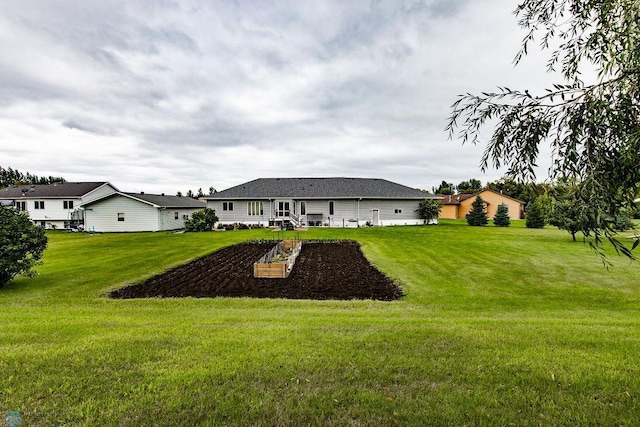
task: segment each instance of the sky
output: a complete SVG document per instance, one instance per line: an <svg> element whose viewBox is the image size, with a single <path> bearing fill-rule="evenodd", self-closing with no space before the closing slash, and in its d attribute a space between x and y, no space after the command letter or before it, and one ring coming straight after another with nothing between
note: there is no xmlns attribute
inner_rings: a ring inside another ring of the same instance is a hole
<svg viewBox="0 0 640 427"><path fill-rule="evenodd" d="M494 90L499 86L540 89L555 81L545 70L546 54L533 50L518 67L512 63L525 34L512 12L517 2L510 0L269 1L71 0L2 0L0 10L0 165L43 176L63 176L69 181L109 181L121 190L171 194L212 187L219 191L261 177L378 177L415 188L430 189L444 180L455 184L474 177L484 183L501 178L505 170L480 171L479 165L484 146L463 145L459 139L450 139L445 129L452 104L460 94ZM539 180L545 179L545 158L543 152Z"/></svg>

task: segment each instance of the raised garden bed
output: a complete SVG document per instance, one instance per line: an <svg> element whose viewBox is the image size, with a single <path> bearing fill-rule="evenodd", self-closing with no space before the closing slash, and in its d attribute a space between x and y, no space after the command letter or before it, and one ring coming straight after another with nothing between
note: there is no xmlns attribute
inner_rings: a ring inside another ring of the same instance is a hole
<svg viewBox="0 0 640 427"><path fill-rule="evenodd" d="M404 295L402 289L388 277L375 268L363 255L357 242L345 241L326 243L305 241L292 272L285 278L257 278L253 276L253 262L273 247L275 243L244 243L224 248L218 251L167 271L143 282L112 291L109 296L116 298L180 297L242 297L308 299L326 300L330 299L345 300L353 299L396 300Z"/></svg>
<svg viewBox="0 0 640 427"><path fill-rule="evenodd" d="M298 240L284 240L279 242L268 252L264 255L253 265L254 277L261 278L284 278L288 277L292 270L296 260L301 250L302 245L302 241Z"/></svg>

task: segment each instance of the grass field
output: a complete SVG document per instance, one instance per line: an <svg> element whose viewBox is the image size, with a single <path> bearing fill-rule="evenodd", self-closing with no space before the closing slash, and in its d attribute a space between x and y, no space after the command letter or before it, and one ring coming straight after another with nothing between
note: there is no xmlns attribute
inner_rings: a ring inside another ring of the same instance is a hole
<svg viewBox="0 0 640 427"><path fill-rule="evenodd" d="M509 228L470 227L459 221L444 221L437 226L354 229L321 229L300 233L303 238L345 238L359 240L367 257L402 286L407 295L397 302L240 299L190 299L108 300L105 293L236 242L275 236L270 230L183 234L154 233L97 235L50 232L50 243L37 279L19 278L0 290L0 425L9 411L19 411L24 425L295 425L461 425L640 425L640 264L611 255L614 266L607 270L588 247L556 229L531 230L518 223Z"/></svg>

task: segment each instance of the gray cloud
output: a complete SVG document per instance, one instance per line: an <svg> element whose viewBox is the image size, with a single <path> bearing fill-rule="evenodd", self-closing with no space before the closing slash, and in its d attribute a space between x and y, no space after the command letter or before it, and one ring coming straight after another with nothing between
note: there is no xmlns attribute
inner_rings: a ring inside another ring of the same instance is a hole
<svg viewBox="0 0 640 427"><path fill-rule="evenodd" d="M444 129L450 106L459 92L490 90L500 84L538 87L549 78L543 75L545 61L534 54L531 62L514 70L511 63L521 37L508 0L493 0L490 5L467 1L335 1L311 3L292 1L251 2L142 0L135 2L108 0L99 2L6 0L0 4L0 77L0 145L3 150L3 164L41 174L63 175L69 179L108 179L122 189L171 192L212 185L220 189L262 176L370 176L391 179L410 186L429 188L444 179L455 182L475 176L485 181L499 178L501 170L482 177L477 167L483 147L462 147L458 141L448 141ZM21 154L9 149L16 143L22 148Z"/></svg>

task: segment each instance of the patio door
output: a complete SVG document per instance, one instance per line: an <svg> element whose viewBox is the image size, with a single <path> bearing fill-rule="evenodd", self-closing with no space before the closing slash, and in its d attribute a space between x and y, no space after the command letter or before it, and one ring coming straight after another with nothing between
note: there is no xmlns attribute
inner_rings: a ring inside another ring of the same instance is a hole
<svg viewBox="0 0 640 427"><path fill-rule="evenodd" d="M281 218L286 218L290 217L290 202L288 201L277 201L276 204L276 217Z"/></svg>

